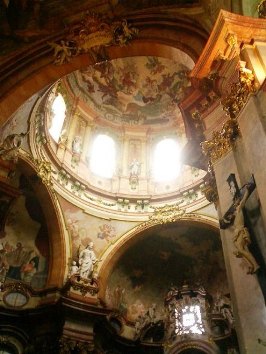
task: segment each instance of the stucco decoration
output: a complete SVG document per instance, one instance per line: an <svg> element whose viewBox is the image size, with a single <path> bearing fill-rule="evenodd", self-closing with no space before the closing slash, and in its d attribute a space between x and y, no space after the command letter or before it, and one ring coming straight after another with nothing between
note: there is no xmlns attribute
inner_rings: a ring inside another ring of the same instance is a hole
<svg viewBox="0 0 266 354"><path fill-rule="evenodd" d="M22 194L14 202L10 208L6 220L4 232L0 241L0 254L1 280L7 282L21 281L27 283L37 290L45 287L49 266L49 249L48 232L42 209L27 179L22 174L19 179L19 188Z"/></svg>
<svg viewBox="0 0 266 354"><path fill-rule="evenodd" d="M183 98L185 89L190 85L188 75L194 64L192 60L183 52L180 56L180 62L158 57L132 57L112 60L89 66L81 71L76 71L67 77L68 84L77 96L87 103L99 116L115 123L135 125L145 124L166 124L172 120L177 122L180 127L181 136L184 132L184 124L178 106L178 102Z"/></svg>
<svg viewBox="0 0 266 354"><path fill-rule="evenodd" d="M129 321L136 321L139 316L143 316L153 304L156 304L156 312L158 319L163 317L164 298L171 285L181 286L185 280L189 283L196 284L202 284L210 294L214 295L219 291L224 294L228 292L226 277L221 245L218 233L200 226L179 223L162 227L152 228L143 233L139 240L124 252L111 272L107 284L105 299L107 306L117 310Z"/></svg>

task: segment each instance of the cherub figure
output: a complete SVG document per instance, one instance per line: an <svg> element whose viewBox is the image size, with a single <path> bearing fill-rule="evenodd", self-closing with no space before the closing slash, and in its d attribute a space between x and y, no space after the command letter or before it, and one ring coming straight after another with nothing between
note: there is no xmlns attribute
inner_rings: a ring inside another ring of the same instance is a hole
<svg viewBox="0 0 266 354"><path fill-rule="evenodd" d="M79 274L79 266L78 268L77 263L76 261L72 261L72 266L71 264L69 276L72 277L70 276L75 275Z"/></svg>

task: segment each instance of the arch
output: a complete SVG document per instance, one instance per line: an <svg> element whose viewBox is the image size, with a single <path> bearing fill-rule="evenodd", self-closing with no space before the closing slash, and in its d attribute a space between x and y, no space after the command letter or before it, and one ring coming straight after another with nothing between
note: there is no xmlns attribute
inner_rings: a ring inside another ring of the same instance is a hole
<svg viewBox="0 0 266 354"><path fill-rule="evenodd" d="M209 354L218 354L219 352L218 348L214 342L212 342L205 340L197 340L190 339L183 341L174 343L165 353L168 354L174 354L191 353L198 354L202 353Z"/></svg>
<svg viewBox="0 0 266 354"><path fill-rule="evenodd" d="M160 222L157 223L149 224L144 223L137 226L124 235L122 237L121 241L116 243L113 248L108 248L105 253L101 257L100 267L99 270L99 276L100 290L98 295L100 299L104 300L107 285L107 281L115 265L120 258L123 253L128 249L136 242L138 238L142 236L145 231L152 228L156 228L161 226ZM211 229L219 233L219 229L218 222L210 218L204 216L193 214L184 214L179 220L172 224L190 224L199 225L207 229Z"/></svg>
<svg viewBox="0 0 266 354"><path fill-rule="evenodd" d="M3 124L16 110L23 103L35 93L42 90L67 74L92 63L88 55L77 56L69 63L59 66L52 64L53 59L51 50L44 38L42 40L34 42L31 47L17 53L3 61L0 66L0 94L2 97L0 101L1 118L0 124ZM110 47L106 49L111 60L112 59L130 56L159 56L174 59L177 55L177 49L184 51L196 62L204 47L208 37L208 33L198 24L188 17L179 17L175 14L161 14L155 13L148 16L136 14L134 18L129 18L129 21L140 30L138 38L125 47ZM58 41L64 37L64 32L59 35L51 36L46 41Z"/></svg>
<svg viewBox="0 0 266 354"><path fill-rule="evenodd" d="M18 169L28 178L36 182L31 184L40 203L46 222L48 231L50 252L49 265L49 270L46 284L46 288L56 287L59 288L63 286L66 267L66 248L65 239L63 234L62 223L58 220L60 219L59 210L57 207L56 202L52 193L43 183L39 183L39 181L36 177L36 172L34 168L25 158L20 156L18 163Z"/></svg>

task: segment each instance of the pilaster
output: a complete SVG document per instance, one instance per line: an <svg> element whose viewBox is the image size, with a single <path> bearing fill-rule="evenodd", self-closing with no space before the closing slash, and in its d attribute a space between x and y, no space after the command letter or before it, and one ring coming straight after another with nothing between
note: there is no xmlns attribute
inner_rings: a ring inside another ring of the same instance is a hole
<svg viewBox="0 0 266 354"><path fill-rule="evenodd" d="M259 344L258 339L265 337L266 319L266 311L264 299L256 273L254 274L247 274L247 267L244 258L237 258L234 253L235 249L234 241L234 232L232 226L224 230L221 230L221 236L229 285L235 318L235 322L241 354L248 354L252 353L261 354L265 353L265 348ZM232 204L232 198L229 192L229 187L226 180L227 180L229 173L234 173L239 185L241 185L241 172L238 167L237 156L242 146L237 146L236 149L232 150L213 165L219 197L218 213L221 218ZM243 144L239 140L236 145Z"/></svg>

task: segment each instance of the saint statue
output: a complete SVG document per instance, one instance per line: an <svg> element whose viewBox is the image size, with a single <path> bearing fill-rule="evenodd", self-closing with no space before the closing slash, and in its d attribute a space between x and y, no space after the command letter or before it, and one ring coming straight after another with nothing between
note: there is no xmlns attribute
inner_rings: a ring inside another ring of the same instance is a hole
<svg viewBox="0 0 266 354"><path fill-rule="evenodd" d="M130 171L130 176L139 176L141 167L141 163L136 159L134 159L131 163L129 167Z"/></svg>
<svg viewBox="0 0 266 354"><path fill-rule="evenodd" d="M93 250L94 245L93 242L90 242L84 250L80 252L79 258L80 272L80 277L83 278L88 279L92 277L92 275L95 262L96 264L97 259L95 254Z"/></svg>

